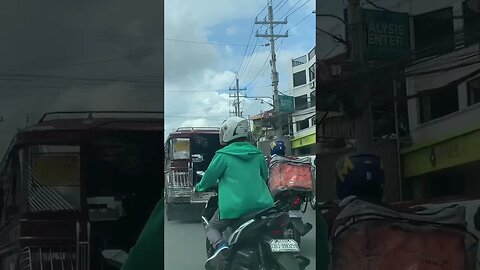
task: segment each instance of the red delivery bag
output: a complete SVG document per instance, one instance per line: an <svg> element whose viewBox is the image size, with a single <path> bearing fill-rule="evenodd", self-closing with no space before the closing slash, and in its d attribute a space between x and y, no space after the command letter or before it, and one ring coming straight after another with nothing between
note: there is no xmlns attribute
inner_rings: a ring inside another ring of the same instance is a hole
<svg viewBox="0 0 480 270"><path fill-rule="evenodd" d="M464 270L475 269L475 259L477 252L477 238L466 230L465 223L465 207L456 205L444 208L430 213L414 214L400 213L393 210L356 199L347 203L336 218L331 239L332 255L332 269L339 270L375 270L379 269L398 270L412 269L425 270Z"/></svg>
<svg viewBox="0 0 480 270"><path fill-rule="evenodd" d="M312 163L311 158L307 157L298 157L300 158L290 157L275 156L270 160L269 188L272 194L274 194L288 189L292 189L304 191L313 191L313 183L315 176L315 168Z"/></svg>

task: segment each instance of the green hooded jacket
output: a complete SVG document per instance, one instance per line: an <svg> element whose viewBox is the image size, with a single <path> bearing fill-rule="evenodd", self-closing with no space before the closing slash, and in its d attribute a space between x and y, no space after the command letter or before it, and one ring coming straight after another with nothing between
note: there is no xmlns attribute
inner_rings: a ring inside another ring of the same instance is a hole
<svg viewBox="0 0 480 270"><path fill-rule="evenodd" d="M206 171L200 183L197 184L195 188L197 192L203 192L207 189L218 184L220 219L229 219L238 218L244 215L263 210L273 206L274 202L267 185L268 175L268 167L263 154L258 148L247 142L235 142L217 151L214 157Z"/></svg>
<svg viewBox="0 0 480 270"><path fill-rule="evenodd" d="M130 250L128 258L121 270L138 270L142 269L157 270L164 269L164 201L163 197L157 204L141 233L134 247Z"/></svg>

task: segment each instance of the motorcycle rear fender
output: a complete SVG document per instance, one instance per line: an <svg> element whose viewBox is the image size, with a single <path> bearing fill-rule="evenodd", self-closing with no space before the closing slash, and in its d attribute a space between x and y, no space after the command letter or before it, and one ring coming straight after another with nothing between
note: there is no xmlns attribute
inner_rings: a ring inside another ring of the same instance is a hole
<svg viewBox="0 0 480 270"><path fill-rule="evenodd" d="M250 247L245 247L235 251L232 258L231 259L231 265L236 267L233 269L246 269L244 270L251 269L258 265L259 258L258 257L258 251L256 247L254 246L248 246Z"/></svg>
<svg viewBox="0 0 480 270"><path fill-rule="evenodd" d="M308 258L290 253L272 253L272 257L274 261L277 265L279 270L303 270L310 264L310 260Z"/></svg>

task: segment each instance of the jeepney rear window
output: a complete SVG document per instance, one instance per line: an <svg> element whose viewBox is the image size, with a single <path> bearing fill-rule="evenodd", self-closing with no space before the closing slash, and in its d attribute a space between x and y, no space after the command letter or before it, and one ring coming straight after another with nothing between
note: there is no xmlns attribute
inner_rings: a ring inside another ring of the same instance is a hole
<svg viewBox="0 0 480 270"><path fill-rule="evenodd" d="M28 210L33 212L63 210L72 210L80 208L80 146L75 146L35 145L37 146L28 146L20 151L20 160L22 168L22 175L23 181L27 190L28 204Z"/></svg>
<svg viewBox="0 0 480 270"><path fill-rule="evenodd" d="M173 159L190 159L190 139L188 138L173 138L172 141Z"/></svg>

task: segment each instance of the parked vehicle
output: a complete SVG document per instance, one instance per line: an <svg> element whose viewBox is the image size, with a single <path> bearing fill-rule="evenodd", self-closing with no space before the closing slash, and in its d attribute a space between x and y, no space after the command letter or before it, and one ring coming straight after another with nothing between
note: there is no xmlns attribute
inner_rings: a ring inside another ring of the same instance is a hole
<svg viewBox="0 0 480 270"><path fill-rule="evenodd" d="M18 132L15 136L0 166L0 269L42 269L61 270L113 269L102 255L112 250L129 251L136 241L152 210L162 195L162 173L158 168L162 161L163 112L89 112L57 112L45 114L38 123Z"/></svg>

